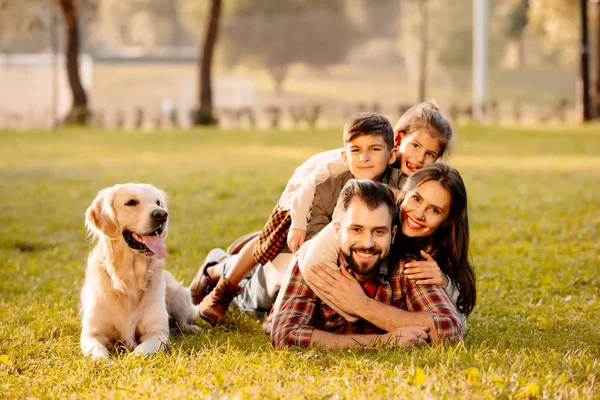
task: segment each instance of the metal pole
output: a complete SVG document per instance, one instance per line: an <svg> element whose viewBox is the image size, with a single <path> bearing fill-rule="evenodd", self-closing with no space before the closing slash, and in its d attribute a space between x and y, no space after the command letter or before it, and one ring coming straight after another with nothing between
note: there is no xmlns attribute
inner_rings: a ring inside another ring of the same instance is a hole
<svg viewBox="0 0 600 400"><path fill-rule="evenodd" d="M52 124L52 129L55 130L59 127L58 116L58 106L59 98L58 81L57 54L58 50L57 29L57 14L55 8L55 0L49 0L50 8L51 30L50 34L51 38L51 47L52 51L51 56L52 86L51 114Z"/></svg>
<svg viewBox="0 0 600 400"><path fill-rule="evenodd" d="M581 86L582 94L581 92L582 110L583 114L582 117L584 122L591 120L590 93L589 64L589 50L588 37L587 14L587 0L580 0L581 10Z"/></svg>
<svg viewBox="0 0 600 400"><path fill-rule="evenodd" d="M472 98L473 116L474 120L481 123L485 121L485 106L487 101L488 57L488 0L473 0L473 84L472 82L473 90Z"/></svg>

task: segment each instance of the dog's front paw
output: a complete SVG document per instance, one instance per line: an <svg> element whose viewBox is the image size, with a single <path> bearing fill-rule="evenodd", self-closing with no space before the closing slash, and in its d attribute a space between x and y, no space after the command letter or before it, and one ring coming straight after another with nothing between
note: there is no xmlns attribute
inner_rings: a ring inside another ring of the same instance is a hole
<svg viewBox="0 0 600 400"><path fill-rule="evenodd" d="M185 333L190 333L195 334L200 332L201 330L202 329L198 326L193 324L184 324L180 326L182 332Z"/></svg>
<svg viewBox="0 0 600 400"><path fill-rule="evenodd" d="M95 346L94 346L92 350L88 353L94 360L98 360L105 359L109 358L109 354L108 350L104 347L99 345Z"/></svg>

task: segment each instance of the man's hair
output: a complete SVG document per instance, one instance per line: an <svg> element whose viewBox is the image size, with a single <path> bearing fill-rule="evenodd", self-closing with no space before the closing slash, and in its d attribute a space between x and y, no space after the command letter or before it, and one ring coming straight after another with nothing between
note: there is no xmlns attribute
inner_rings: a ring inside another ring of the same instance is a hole
<svg viewBox="0 0 600 400"><path fill-rule="evenodd" d="M398 206L395 200L392 189L388 186L369 179L350 179L341 190L335 210L339 211L346 212L351 202L354 198L358 198L361 202L365 204L369 210L374 210L383 205L387 206L391 216L393 227L398 216Z"/></svg>
<svg viewBox="0 0 600 400"><path fill-rule="evenodd" d="M394 148L394 131L388 119L378 114L372 113L361 113L352 118L347 121L344 127L344 138L343 136L344 145L361 136L368 135L374 135L381 136L390 150Z"/></svg>

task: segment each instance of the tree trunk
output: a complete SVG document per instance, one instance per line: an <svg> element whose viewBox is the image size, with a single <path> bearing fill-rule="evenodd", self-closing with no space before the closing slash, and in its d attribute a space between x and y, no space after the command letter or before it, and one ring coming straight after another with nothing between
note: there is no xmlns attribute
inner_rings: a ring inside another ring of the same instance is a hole
<svg viewBox="0 0 600 400"><path fill-rule="evenodd" d="M74 4L74 0L57 0L60 6L66 23L67 44L65 52L67 74L73 100L71 110L65 119L66 123L85 124L87 121L89 112L87 108L87 96L80 80L78 59L79 53L79 39L78 18L77 11Z"/></svg>
<svg viewBox="0 0 600 400"><path fill-rule="evenodd" d="M275 92L279 97L283 92L283 83L287 75L289 69L289 65L276 65L268 67L268 69L272 76L274 80L275 86Z"/></svg>
<svg viewBox="0 0 600 400"><path fill-rule="evenodd" d="M179 49L181 45L182 37L180 17L179 10L179 0L170 0L169 4L170 22L172 24L172 28L171 37L169 42L171 47L175 47Z"/></svg>
<svg viewBox="0 0 600 400"><path fill-rule="evenodd" d="M523 30L519 36L517 40L517 45L518 65L518 69L522 70L525 66L526 59L525 48L525 35Z"/></svg>
<svg viewBox="0 0 600 400"><path fill-rule="evenodd" d="M419 13L420 17L420 37L421 45L420 52L419 75L418 98L420 103L426 101L427 76L427 65L428 41L428 0L418 0Z"/></svg>
<svg viewBox="0 0 600 400"><path fill-rule="evenodd" d="M587 6L587 0L580 0L581 25L580 70L580 84L579 82L580 89L581 117L582 122L588 122L591 118L590 92L589 65L589 52Z"/></svg>
<svg viewBox="0 0 600 400"><path fill-rule="evenodd" d="M600 119L600 2L596 2L596 41L596 64L594 92L594 109L595 113L594 116L596 119Z"/></svg>
<svg viewBox="0 0 600 400"><path fill-rule="evenodd" d="M202 54L199 60L199 108L195 114L194 123L197 125L207 125L216 124L217 122L213 114L212 101L211 78L211 69L214 50L218 35L218 30L221 8L221 0L211 0L211 8L208 17L207 26L203 45L201 49Z"/></svg>

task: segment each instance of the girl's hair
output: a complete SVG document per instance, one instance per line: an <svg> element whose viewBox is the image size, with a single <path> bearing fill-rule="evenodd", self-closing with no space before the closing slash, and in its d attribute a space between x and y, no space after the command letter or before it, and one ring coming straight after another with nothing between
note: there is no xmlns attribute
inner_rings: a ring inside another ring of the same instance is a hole
<svg viewBox="0 0 600 400"><path fill-rule="evenodd" d="M395 133L402 131L406 134L411 134L420 129L424 129L433 137L440 141L441 148L438 159L450 153L451 147L453 141L454 131L452 126L448 120L441 113L438 106L434 100L430 100L414 106L407 110L399 119L394 128Z"/></svg>
<svg viewBox="0 0 600 400"><path fill-rule="evenodd" d="M414 190L427 181L437 181L447 190L451 197L451 203L449 215L433 234L424 240L416 240L423 245L421 249L428 247L432 256L436 261L442 270L458 288L460 293L457 304L459 311L468 316L474 307L476 299L475 274L471 263L468 258L469 240L469 231L467 207L467 195L465 186L459 172L454 168L444 163L431 163L411 175L407 180L403 187L399 202L403 201L405 195ZM405 237L401 242L409 242L412 240ZM404 253L404 249L398 249Z"/></svg>

